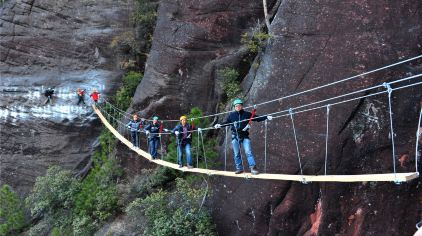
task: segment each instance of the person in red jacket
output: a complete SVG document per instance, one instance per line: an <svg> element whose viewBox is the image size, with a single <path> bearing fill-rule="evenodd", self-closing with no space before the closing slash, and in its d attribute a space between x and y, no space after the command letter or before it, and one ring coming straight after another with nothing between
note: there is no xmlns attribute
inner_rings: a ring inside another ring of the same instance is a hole
<svg viewBox="0 0 422 236"><path fill-rule="evenodd" d="M100 93L95 89L92 90L94 91L90 94L90 98L91 96L93 100L94 100L94 101L96 105L99 99L100 95Z"/></svg>

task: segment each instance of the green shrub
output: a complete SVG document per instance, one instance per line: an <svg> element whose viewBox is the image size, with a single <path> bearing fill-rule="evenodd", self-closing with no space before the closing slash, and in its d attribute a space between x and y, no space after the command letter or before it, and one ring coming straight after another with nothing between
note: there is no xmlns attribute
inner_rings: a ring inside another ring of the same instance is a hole
<svg viewBox="0 0 422 236"><path fill-rule="evenodd" d="M150 0L137 0L136 2L136 6L137 8L135 12L132 17L134 21L142 25L143 27L148 28L152 28L154 27L157 15L157 5L154 1Z"/></svg>
<svg viewBox="0 0 422 236"><path fill-rule="evenodd" d="M123 52L133 54L140 53L139 46L139 44L135 38L133 32L129 31L125 32L120 35L113 37L112 42L111 40L110 46L112 49L116 49Z"/></svg>
<svg viewBox="0 0 422 236"><path fill-rule="evenodd" d="M206 190L203 188L198 188L191 186L185 179L176 178L176 192L159 191L151 194L143 199L137 199L130 204L126 209L129 219L133 222L138 222L137 226L139 230L143 229L145 235L216 235L215 231L215 227L208 212L204 209L200 208ZM142 221L136 221L136 219L140 219L144 220L146 218L146 224Z"/></svg>
<svg viewBox="0 0 422 236"><path fill-rule="evenodd" d="M233 98L239 97L239 95L242 91L238 77L239 77L239 74L237 70L233 68L228 68L228 67L218 71L220 76L223 78L223 90L225 93L229 101L235 99Z"/></svg>
<svg viewBox="0 0 422 236"><path fill-rule="evenodd" d="M97 152L94 156L94 167L85 179L81 184L81 191L75 196L75 213L80 221L88 217L92 221L101 222L109 218L118 208L118 196L117 187L114 181L117 177L121 175L121 171L115 159L99 155ZM87 220L83 220L84 223Z"/></svg>
<svg viewBox="0 0 422 236"><path fill-rule="evenodd" d="M33 190L26 199L27 204L29 205L33 216L40 214L53 214L59 209L71 209L74 204L74 197L80 188L80 184L76 179L72 177L72 173L57 166L53 166L48 169L46 175L44 176L37 177Z"/></svg>
<svg viewBox="0 0 422 236"><path fill-rule="evenodd" d="M257 28L252 31L252 33L247 33L242 34L241 39L241 43L247 46L249 52L253 54L257 53L257 52L263 48L266 43L267 40L271 38L271 35L265 32L261 31L261 29Z"/></svg>
<svg viewBox="0 0 422 236"><path fill-rule="evenodd" d="M0 190L0 235L9 235L20 230L24 226L25 222L24 212L23 207L23 203L17 194L12 190L10 186L6 185L3 185Z"/></svg>
<svg viewBox="0 0 422 236"><path fill-rule="evenodd" d="M123 78L123 85L117 92L115 98L118 108L122 110L126 110L129 106L131 102L131 100L135 92L137 87L142 79L143 75L140 73L132 71L129 71Z"/></svg>

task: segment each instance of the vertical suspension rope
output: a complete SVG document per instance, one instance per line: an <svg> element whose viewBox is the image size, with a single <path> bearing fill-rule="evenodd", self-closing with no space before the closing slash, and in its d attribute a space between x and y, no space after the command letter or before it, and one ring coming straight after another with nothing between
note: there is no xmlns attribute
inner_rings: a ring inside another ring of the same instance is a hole
<svg viewBox="0 0 422 236"><path fill-rule="evenodd" d="M391 136L392 150L393 168L395 179L394 183L399 183L399 181L397 179L396 173L395 154L394 131L393 127L392 112L392 108L391 99L392 89L389 83L383 83L384 87L387 89L388 95L389 110L390 124L390 130Z"/></svg>
<svg viewBox="0 0 422 236"><path fill-rule="evenodd" d="M199 130L197 130L197 145L196 154L197 164L197 168L199 168L199 141L200 143L199 137L200 139L199 134Z"/></svg>
<svg viewBox="0 0 422 236"><path fill-rule="evenodd" d="M329 120L330 106L332 105L328 104L326 107L326 132L325 149L325 160L324 171L324 175L327 175L327 165L328 153L328 149L329 131Z"/></svg>
<svg viewBox="0 0 422 236"><path fill-rule="evenodd" d="M418 164L419 154L418 156L419 142L420 141L419 139L421 135L421 131L420 129L421 125L422 113L422 106L419 115L419 117L418 126L416 134L416 139L415 156L415 167L416 173L419 173L418 168Z"/></svg>
<svg viewBox="0 0 422 236"><path fill-rule="evenodd" d="M264 122L265 127L264 132L264 171L266 174L267 170L267 124L268 122L267 118Z"/></svg>
<svg viewBox="0 0 422 236"><path fill-rule="evenodd" d="M225 143L224 148L224 171L228 170L227 169L226 166L227 168L227 145L228 137L227 139L228 135L228 126L226 126L225 129L225 138L224 145Z"/></svg>
<svg viewBox="0 0 422 236"><path fill-rule="evenodd" d="M294 122L293 113L292 109L290 107L289 112L292 124L295 141L297 154L297 155L299 163L300 171L303 181L304 183L305 181L305 179L303 177L303 173L301 161L299 149L298 144L295 128Z"/></svg>
<svg viewBox="0 0 422 236"><path fill-rule="evenodd" d="M203 131L199 132L201 136L202 147L205 163L206 170L207 168L208 170L207 161L205 150L203 138L203 133L201 132Z"/></svg>

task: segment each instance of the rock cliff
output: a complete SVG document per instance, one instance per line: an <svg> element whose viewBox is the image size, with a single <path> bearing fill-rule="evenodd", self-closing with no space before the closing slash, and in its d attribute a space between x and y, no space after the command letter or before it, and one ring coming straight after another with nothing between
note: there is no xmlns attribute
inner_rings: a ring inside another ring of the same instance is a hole
<svg viewBox="0 0 422 236"><path fill-rule="evenodd" d="M86 89L88 95L94 87L105 95L115 92L121 72L116 65L116 57L108 47L113 37L131 29L129 19L132 1L83 1L11 0L3 2L0 11L0 140L0 184L7 183L24 195L31 189L36 177L44 174L47 168L52 165L59 165L71 169L84 166L88 161L100 131L100 125L90 108L90 98L86 96L87 106L77 106L76 89L80 87ZM42 94L47 87L55 87L56 93L52 105L44 105L45 98Z"/></svg>
<svg viewBox="0 0 422 236"><path fill-rule="evenodd" d="M258 66L244 75L242 85L247 94L247 106L322 85L403 59L421 54L421 2L410 1L351 1L340 4L327 1L288 1L268 2L271 15L269 33L271 37L264 51L254 59ZM417 180L400 185L389 183L310 183L306 184L278 181L257 181L210 177L213 187L212 210L220 235L377 235L385 232L389 235L411 235L414 231L414 225L421 217L421 180ZM245 47L240 44L240 35L263 20L263 9L260 1L163 1L160 6L154 39L144 78L138 88L131 108L149 114L172 117L188 112L191 106L199 106L209 113L214 113L222 96L217 70L226 66L236 67L242 72L242 60L245 56ZM388 173L392 171L391 142L389 138L389 127L387 95L357 101L333 107L330 114L328 174ZM416 125L421 102L420 86L393 93L394 125L396 129L396 167L399 172L414 171L414 149ZM295 115L295 122L304 174L324 174L325 134L325 109ZM259 107L258 113L264 114L315 101L420 72L420 61L384 71L306 95ZM268 143L268 172L300 174L290 117L270 121ZM254 124L251 136L260 169L263 169L263 124ZM409 158L400 162L406 154Z"/></svg>

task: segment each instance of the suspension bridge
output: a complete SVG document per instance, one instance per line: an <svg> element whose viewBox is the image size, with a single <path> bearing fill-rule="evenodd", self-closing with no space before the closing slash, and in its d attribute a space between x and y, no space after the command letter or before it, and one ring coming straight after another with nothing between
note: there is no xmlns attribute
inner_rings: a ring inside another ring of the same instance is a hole
<svg viewBox="0 0 422 236"><path fill-rule="evenodd" d="M224 170L216 170L207 168L205 156L205 164L206 168L179 168L178 164L158 159L153 159L150 154L141 149L134 147L132 143L124 136L127 132L126 125L120 120L130 117L128 113L119 109L107 100L100 104L93 105L93 109L107 129L119 140L134 152L150 161L162 166L186 172L241 178L254 179L297 181L304 183L313 182L355 182L378 181L393 182L397 183L406 182L419 177L418 163L419 159L419 145L421 133L421 129L422 107L419 113L419 117L416 131L415 156L415 172L397 172L396 167L396 156L392 107L392 94L396 91L422 85L421 79L422 74L418 74L401 78L388 82L384 82L380 84L329 98L266 114L265 116L272 115L274 120L283 117L289 117L290 119L296 147L299 170L299 174L288 174L266 173L267 165L267 153L266 149L267 133L267 121L265 121L265 155L264 159L265 172L258 175L253 175L249 173L236 174L232 171L226 171L227 159L226 147L224 152L225 164ZM392 151L392 159L393 169L392 173L387 173L348 175L327 175L327 168L329 133L329 121L330 109L337 105L375 96L380 96L384 94L387 95L388 101L389 126ZM294 123L296 114L312 111L325 108L326 114L325 157L324 170L324 175L307 175L303 174L303 169L297 136ZM301 95L361 77L369 74L421 58L422 55L415 57L360 74L324 85L254 105L246 108L255 108L261 105L279 101L288 98ZM206 127L190 132L197 132L199 137L203 138L202 132L209 130L216 129L213 127ZM194 119L201 119L225 114L231 111L229 111L197 117ZM161 135L169 135L173 133L159 133L161 143ZM179 120L162 120L168 122L174 122ZM227 142L227 128L226 132L225 145Z"/></svg>

